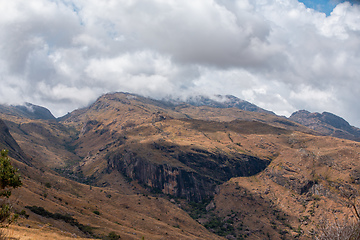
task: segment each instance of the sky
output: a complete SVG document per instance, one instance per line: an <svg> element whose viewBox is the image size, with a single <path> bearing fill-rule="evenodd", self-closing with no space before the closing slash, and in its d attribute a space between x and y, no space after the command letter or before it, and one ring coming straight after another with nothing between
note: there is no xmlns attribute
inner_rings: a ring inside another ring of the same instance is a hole
<svg viewBox="0 0 360 240"><path fill-rule="evenodd" d="M159 99L170 96L183 98L194 95L230 94L282 115L289 116L292 112L303 109L320 112L326 111L339 115L354 125L360 127L360 110L359 106L360 86L360 1L348 1L246 0L100 0L0 0L0 102L11 104L31 103L46 107L57 117L90 104L103 94L109 92L130 92Z"/></svg>
<svg viewBox="0 0 360 240"><path fill-rule="evenodd" d="M301 0L303 1L298 1L304 3L306 7L311 8L320 12L322 12L329 16L335 7L340 3L344 3L346 1L336 0L316 0L318 1L310 0ZM350 3L355 4L359 4L360 1L356 1L356 0L354 1L350 1Z"/></svg>

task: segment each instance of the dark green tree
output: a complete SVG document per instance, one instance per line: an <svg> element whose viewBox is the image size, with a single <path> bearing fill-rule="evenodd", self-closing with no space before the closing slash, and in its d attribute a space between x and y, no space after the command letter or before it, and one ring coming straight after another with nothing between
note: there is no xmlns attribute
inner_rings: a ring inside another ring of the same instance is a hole
<svg viewBox="0 0 360 240"><path fill-rule="evenodd" d="M8 156L8 150L1 150L0 161L0 225L4 226L9 224L13 222L15 218L11 216L11 205L9 199L11 195L12 190L21 186L22 184L20 176L18 173L18 169L14 168L11 163L10 159Z"/></svg>

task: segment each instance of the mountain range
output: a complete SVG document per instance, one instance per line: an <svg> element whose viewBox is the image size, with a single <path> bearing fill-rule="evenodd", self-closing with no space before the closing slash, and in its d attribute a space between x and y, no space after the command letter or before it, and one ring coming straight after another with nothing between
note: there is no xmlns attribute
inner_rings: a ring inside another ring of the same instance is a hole
<svg viewBox="0 0 360 240"><path fill-rule="evenodd" d="M0 105L1 147L8 149L11 157L23 176L24 186L14 193L16 211L24 210L29 218L22 217L14 228L19 234L24 232L28 226L41 236L38 225L50 224L45 233L70 238L72 233L82 237L110 239L111 235L127 239L257 239L312 239L322 218L331 217L335 212L338 219L353 215L346 205L346 193L356 197L360 178L359 149L360 129L349 125L344 119L330 113L313 113L303 110L293 113L290 118L283 117L232 96L193 97L186 100L172 99L156 100L129 93L109 93L100 97L88 107L76 110L60 118L56 118L45 108L29 104L22 106ZM67 222L66 217L54 218L56 212L61 216L71 216L72 222Z"/></svg>

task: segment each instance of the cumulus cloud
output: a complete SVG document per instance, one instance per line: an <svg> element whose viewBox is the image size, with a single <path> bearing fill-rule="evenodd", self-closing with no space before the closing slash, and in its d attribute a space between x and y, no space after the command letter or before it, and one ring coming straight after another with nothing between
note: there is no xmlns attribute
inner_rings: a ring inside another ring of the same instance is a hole
<svg viewBox="0 0 360 240"><path fill-rule="evenodd" d="M296 0L273 1L269 0L186 0L182 1L168 0L131 1L127 0L116 1L78 0L54 0L10 1L0 0L0 80L2 84L0 91L0 101L11 103L30 102L48 107L57 117L79 107L85 106L102 94L111 91L129 91L157 98L170 95L211 94L232 94L280 114L289 115L293 111L306 108L311 111L331 111L359 126L360 111L353 111L359 95L360 57L360 8L357 1L334 3L335 9L328 15L309 8Z"/></svg>

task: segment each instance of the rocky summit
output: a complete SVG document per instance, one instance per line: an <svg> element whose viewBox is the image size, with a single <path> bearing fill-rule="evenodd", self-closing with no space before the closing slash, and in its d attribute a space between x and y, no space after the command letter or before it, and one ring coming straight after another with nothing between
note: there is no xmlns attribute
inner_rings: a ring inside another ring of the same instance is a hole
<svg viewBox="0 0 360 240"><path fill-rule="evenodd" d="M302 110L295 112L291 115L289 119L296 122L301 124L314 130L325 135L357 141L360 141L360 129L350 125L347 121L340 117L328 112L318 113L317 112L313 113L305 110Z"/></svg>

